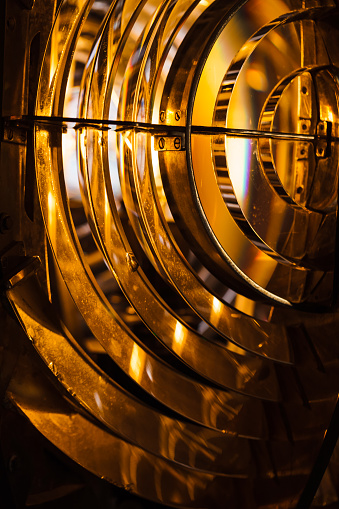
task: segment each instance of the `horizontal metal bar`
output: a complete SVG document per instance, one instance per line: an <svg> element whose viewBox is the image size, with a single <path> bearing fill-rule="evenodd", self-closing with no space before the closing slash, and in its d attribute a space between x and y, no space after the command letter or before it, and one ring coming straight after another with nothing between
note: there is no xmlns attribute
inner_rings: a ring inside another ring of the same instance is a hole
<svg viewBox="0 0 339 509"><path fill-rule="evenodd" d="M124 129L145 130L157 133L174 132L180 133L187 132L192 134L209 135L225 135L234 137L257 138L279 139L301 141L312 142L319 138L327 139L327 135L316 135L293 133L265 131L259 130L237 129L213 126L201 126L193 125L181 126L149 123L145 122L136 122L119 120L103 119L93 119L72 117L46 116L26 116L19 118L11 118L10 120L29 122L68 123L75 123L74 129L93 125L98 128L101 126L113 126L119 129ZM339 141L337 137L332 137L331 141Z"/></svg>

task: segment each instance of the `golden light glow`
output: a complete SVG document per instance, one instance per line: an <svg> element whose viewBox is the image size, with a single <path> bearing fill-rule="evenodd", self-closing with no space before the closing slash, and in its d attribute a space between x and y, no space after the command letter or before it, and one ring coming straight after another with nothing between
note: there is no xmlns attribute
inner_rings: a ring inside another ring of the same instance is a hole
<svg viewBox="0 0 339 509"><path fill-rule="evenodd" d="M131 356L129 369L129 373L133 379L137 382L140 382L141 377L142 377L144 372L146 353L135 343L133 347L132 353Z"/></svg>
<svg viewBox="0 0 339 509"><path fill-rule="evenodd" d="M180 355L183 349L185 341L185 330L181 323L177 320L174 336L174 340L173 347L175 352L179 355Z"/></svg>
<svg viewBox="0 0 339 509"><path fill-rule="evenodd" d="M222 304L220 300L218 298L214 297L213 298L213 302L211 316L211 321L212 323L217 325L220 317L220 313L222 312Z"/></svg>
<svg viewBox="0 0 339 509"><path fill-rule="evenodd" d="M247 70L246 77L249 88L250 87L258 91L265 91L267 88L267 80L265 72L261 69L252 67Z"/></svg>
<svg viewBox="0 0 339 509"><path fill-rule="evenodd" d="M18 257L23 264L6 282L6 294L28 339L8 389L12 399L53 443L93 473L156 504L181 507L233 507L291 505L302 488L337 400L333 375L335 367L336 311L317 313L318 302L329 307L334 278L327 262L336 227L339 145L334 134L339 127L338 56L331 56L334 35L327 35L326 24L339 19L339 6L331 0L299 0L206 0L142 1L60 0L58 13L51 8L51 38L41 30L39 44L45 51L37 88L37 109L35 139L19 143L3 140L4 152L13 159L21 202L17 230L4 236L0 219L1 245L22 239ZM35 188L31 194L28 168L26 189L22 189L24 143L35 152ZM22 14L30 31L36 26L41 2L33 2L32 12ZM307 174L317 196L312 204L302 195ZM25 50L25 69L34 64L34 46ZM68 184L77 174L81 192L74 196ZM38 355L46 365L40 375L31 360ZM330 322L332 335L323 333ZM291 369L299 384L290 381ZM301 333L302 345L293 338ZM307 119L307 135L301 136ZM275 443L267 455L270 439Z"/></svg>

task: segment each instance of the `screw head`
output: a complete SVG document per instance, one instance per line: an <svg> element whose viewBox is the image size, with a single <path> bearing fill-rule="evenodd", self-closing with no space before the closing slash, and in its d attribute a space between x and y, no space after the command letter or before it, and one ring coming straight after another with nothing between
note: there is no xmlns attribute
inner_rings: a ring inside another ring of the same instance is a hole
<svg viewBox="0 0 339 509"><path fill-rule="evenodd" d="M177 136L174 140L174 146L176 150L180 150L181 146L181 139L178 137Z"/></svg>

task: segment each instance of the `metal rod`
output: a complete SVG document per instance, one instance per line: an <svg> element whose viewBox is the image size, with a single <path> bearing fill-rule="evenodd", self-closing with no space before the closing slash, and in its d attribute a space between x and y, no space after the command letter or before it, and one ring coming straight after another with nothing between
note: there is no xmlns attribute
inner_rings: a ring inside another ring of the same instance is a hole
<svg viewBox="0 0 339 509"><path fill-rule="evenodd" d="M49 116L26 116L19 119L10 119L13 120L21 120L31 122L68 123L73 123L78 124L78 127L83 127L93 125L99 126L103 125L108 126L115 126L118 128L143 130L145 129L154 132L180 132L184 133L188 129L190 133L194 134L209 135L225 135L238 137L280 139L313 142L315 139L327 136L316 136L307 134L303 134L276 132L257 130L251 130L227 128L214 126L179 126L141 122L136 122L119 120L101 119L93 119L69 117Z"/></svg>
<svg viewBox="0 0 339 509"><path fill-rule="evenodd" d="M281 139L288 140L307 141L311 142L315 140L317 136L311 135L306 135L291 133L276 132L256 130L237 129L217 127L213 127L191 126L191 132L194 134L207 134L211 135L224 134L230 136L234 136L256 138L260 138Z"/></svg>

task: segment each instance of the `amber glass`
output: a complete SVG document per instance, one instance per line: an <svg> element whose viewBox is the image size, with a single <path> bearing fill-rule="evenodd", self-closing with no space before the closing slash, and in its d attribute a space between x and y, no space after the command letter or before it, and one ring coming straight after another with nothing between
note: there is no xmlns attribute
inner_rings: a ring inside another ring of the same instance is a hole
<svg viewBox="0 0 339 509"><path fill-rule="evenodd" d="M243 509L293 507L305 484L336 401L338 361L327 346L332 342L337 318L332 310L337 210L339 105L338 57L332 46L339 41L332 19L338 20L338 10L333 0L199 0L130 0L116 1L64 0L58 10L41 70L36 109L35 136L36 172L40 206L51 254L51 299L48 303L33 276L26 287L14 280L9 295L18 317L39 354L80 411L70 415L69 401L61 400L53 418L29 402L19 383L11 387L14 400L50 440L89 470L150 500L178 507L214 508L229 507ZM320 332L322 326L330 328L323 345ZM27 305L29 293L34 295L34 304ZM110 360L100 365L100 355Z"/></svg>

